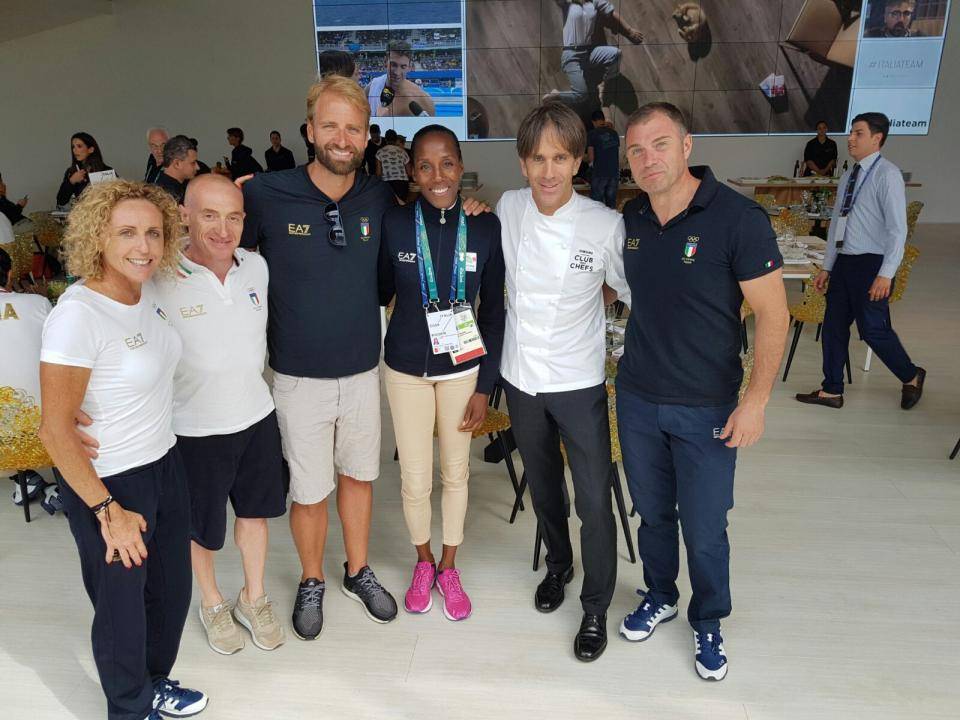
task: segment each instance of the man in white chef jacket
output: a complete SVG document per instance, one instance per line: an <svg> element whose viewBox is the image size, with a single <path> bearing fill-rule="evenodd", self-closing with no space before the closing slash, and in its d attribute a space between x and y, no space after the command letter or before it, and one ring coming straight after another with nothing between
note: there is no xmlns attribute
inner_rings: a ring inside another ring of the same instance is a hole
<svg viewBox="0 0 960 720"><path fill-rule="evenodd" d="M624 224L619 213L574 192L572 183L585 151L586 130L575 112L558 101L548 101L531 112L522 122L516 138L521 167L530 187L505 193L498 204L506 269L507 315L501 371L516 440L547 549L547 574L536 590L535 607L542 612L553 612L564 600L564 587L573 577L573 556L563 496L564 464L559 445L565 445L574 484L574 506L581 521L581 550L584 574L581 596L584 616L574 642L574 656L583 661L594 661L606 648L606 615L616 581L616 529L611 500L609 419L605 378L605 339L604 284L628 304L629 296L623 273Z"/></svg>

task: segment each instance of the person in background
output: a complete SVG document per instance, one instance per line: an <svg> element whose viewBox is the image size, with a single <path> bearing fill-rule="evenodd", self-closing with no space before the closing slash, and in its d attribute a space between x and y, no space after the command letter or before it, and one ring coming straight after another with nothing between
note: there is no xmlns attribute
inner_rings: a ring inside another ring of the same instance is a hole
<svg viewBox="0 0 960 720"><path fill-rule="evenodd" d="M682 112L672 104L659 102L642 106L628 118L625 141L631 172L643 193L624 206L626 237L622 260L633 303L616 380L617 418L627 484L641 520L637 538L645 585L639 606L622 621L619 632L630 641L648 640L657 625L678 616L679 532L682 528L691 588L687 617L694 633L696 673L705 680L722 680L729 669L719 622L731 613L727 512L732 508L737 448L750 447L763 435L765 411L784 349L789 319L782 276L782 259L766 212L756 204L717 180L708 166L688 167L693 140ZM740 309L745 297L756 314L755 367L741 401Z"/></svg>
<svg viewBox="0 0 960 720"><path fill-rule="evenodd" d="M607 121L602 110L598 109L591 114L592 128L587 134L587 156L591 169L591 199L604 203L609 208L616 209L617 192L619 185L619 156L620 140L618 134Z"/></svg>
<svg viewBox="0 0 960 720"><path fill-rule="evenodd" d="M350 78L359 83L360 76L359 69L350 53L340 50L331 49L320 52L318 56L318 76L322 78L332 74Z"/></svg>
<svg viewBox="0 0 960 720"><path fill-rule="evenodd" d="M303 123L300 127L300 134L306 147L308 160L308 164L313 162L315 159L315 149L312 143L309 141L307 133L307 124Z"/></svg>
<svg viewBox="0 0 960 720"><path fill-rule="evenodd" d="M814 285L819 292L826 292L826 308L823 325L822 344L824 378L821 389L796 396L797 401L839 409L843 407L844 368L848 358L851 323L856 322L860 336L901 382L901 409L912 409L921 398L926 375L925 369L913 363L892 326L889 310L889 298L904 251L907 233L905 187L901 170L880 154L889 132L890 122L885 114L869 111L853 118L847 144L849 153L855 164L839 181L837 198L828 232L826 254L821 272L815 278Z"/></svg>
<svg viewBox="0 0 960 720"><path fill-rule="evenodd" d="M467 218L461 210L459 188L463 167L459 142L450 128L428 124L413 137L413 177L422 190L420 202L388 210L384 217L379 265L380 304L385 305L397 297L384 342L385 386L393 419L400 465L403 512L417 559L404 604L409 613L425 613L432 608L432 588L436 585L442 598L444 616L455 621L469 617L473 606L461 583L455 557L463 539L468 496L469 454L473 433L486 418L489 396L498 378L504 327L504 268L498 219L490 214ZM438 311L472 307L480 297L476 319L472 310L461 309L457 314L480 339L480 344L461 344L458 352L432 350L431 335L424 313L430 301ZM431 547L431 497L433 481L434 427L439 439L442 523L442 555L438 564ZM432 267L431 282L421 281L421 268Z"/></svg>
<svg viewBox="0 0 960 720"><path fill-rule="evenodd" d="M197 161L198 169L196 175L201 175L212 173L212 169L198 157ZM195 138L189 138L190 142L195 150L199 153L198 146L198 140Z"/></svg>
<svg viewBox="0 0 960 720"><path fill-rule="evenodd" d="M265 160L268 172L295 168L296 164L292 151L282 145L280 132L275 130L270 133L270 141L271 147L265 151Z"/></svg>
<svg viewBox="0 0 960 720"><path fill-rule="evenodd" d="M409 180L407 169L410 159L407 153L400 144L397 133L392 129L388 129L384 135L383 145L375 154L377 163L376 174L389 184L397 198L404 202L409 194Z"/></svg>
<svg viewBox="0 0 960 720"><path fill-rule="evenodd" d="M377 162L376 153L383 145L383 139L381 136L381 129L379 125L374 123L370 125L369 132L369 139L364 154L364 164L367 174L372 175L377 175Z"/></svg>
<svg viewBox="0 0 960 720"><path fill-rule="evenodd" d="M243 144L244 136L243 129L236 127L231 127L226 130L228 143L232 146L231 157L228 161L225 157L226 166L234 180L247 175L263 172L263 168L253 156L253 150Z"/></svg>
<svg viewBox="0 0 960 720"><path fill-rule="evenodd" d="M402 40L390 40L387 46L385 73L373 78L366 88L372 116L436 116L435 103L428 93L406 77L414 68L413 51L410 43Z"/></svg>
<svg viewBox="0 0 960 720"><path fill-rule="evenodd" d="M156 283L158 294L183 342L183 354L174 376L173 427L187 474L192 516L191 560L201 597L199 613L211 649L229 655L244 648L244 640L234 620L248 629L256 646L271 651L283 643L286 635L263 586L268 544L267 518L281 517L287 510L280 436L273 400L263 376L266 347L268 267L259 254L238 247L244 220L242 191L226 178L213 174L190 181L182 208L190 238L180 255L176 276ZM225 541L228 499L235 513L234 538L241 555L244 583L234 604L221 594L215 574L215 558ZM232 359L225 364L214 360L220 356Z"/></svg>
<svg viewBox="0 0 960 720"><path fill-rule="evenodd" d="M838 151L836 142L827 136L827 123L821 119L816 125L817 135L806 144L804 152L804 163L803 176L832 176L837 165Z"/></svg>
<svg viewBox="0 0 960 720"><path fill-rule="evenodd" d="M177 201L178 205L183 203L184 196L188 182L196 175L198 170L197 157L197 151L189 138L183 135L176 135L169 139L164 145L162 171L155 183L167 191Z"/></svg>
<svg viewBox="0 0 960 720"><path fill-rule="evenodd" d="M516 441L547 550L547 573L535 591L534 606L542 613L554 612L564 600L564 588L573 578L573 558L564 488L565 478L561 442L565 448L572 476L575 510L581 521L580 542L584 576L580 598L583 614L573 645L575 658L588 663L601 657L607 645L606 614L615 589L617 565L616 528L611 499L611 449L605 371L605 303L619 298L629 306L629 293L623 275L624 222L618 213L573 191L573 178L586 152L586 129L574 110L559 101L546 101L527 115L517 132L517 151L529 188L505 192L498 203L506 270L507 316L501 372Z"/></svg>
<svg viewBox="0 0 960 720"><path fill-rule="evenodd" d="M7 187L0 174L0 213L6 216L12 225L17 223L25 219L23 211L28 203L29 199L26 195L14 203L7 198Z"/></svg>
<svg viewBox="0 0 960 720"><path fill-rule="evenodd" d="M166 129L162 127L155 127L149 129L146 134L150 154L149 154L144 178L144 182L155 183L162 169L163 163L163 146L170 137Z"/></svg>
<svg viewBox="0 0 960 720"><path fill-rule="evenodd" d="M878 4L882 6L882 13L872 14L869 22L872 26L867 29L864 34L864 38L902 38L923 37L922 32L910 28L916 13L916 0L881 0Z"/></svg>
<svg viewBox="0 0 960 720"><path fill-rule="evenodd" d="M40 369L42 416L39 435L64 480L60 491L78 551L84 585L94 607L92 634L93 654L111 720L161 720L162 714L187 717L203 710L209 699L201 692L185 688L170 678L191 600L190 509L186 477L172 428L173 375L181 354L181 340L169 321L167 310L148 281L156 274L174 272L182 226L177 205L165 190L150 184L120 180L99 184L86 191L72 210L63 243L69 273L82 279L64 293L44 324ZM87 431L99 444L98 456L91 459L75 424L82 413L93 419Z"/></svg>
<svg viewBox="0 0 960 720"><path fill-rule="evenodd" d="M45 296L31 292L25 293L13 291L12 260L8 253L0 248L0 387L10 387L25 394L28 400L39 407L41 403L39 373L41 337L44 322L51 309L51 303ZM20 502L30 502L47 484L36 471L27 469L27 499L20 498ZM0 217L0 245L13 241L13 234L5 217ZM14 493L15 503L20 491L19 486Z"/></svg>
<svg viewBox="0 0 960 720"><path fill-rule="evenodd" d="M78 197L89 184L89 174L112 169L105 164L99 145L91 135L85 132L79 132L71 136L71 150L72 160L71 164L64 173L62 181L57 193L56 202L57 206L65 206L74 198Z"/></svg>

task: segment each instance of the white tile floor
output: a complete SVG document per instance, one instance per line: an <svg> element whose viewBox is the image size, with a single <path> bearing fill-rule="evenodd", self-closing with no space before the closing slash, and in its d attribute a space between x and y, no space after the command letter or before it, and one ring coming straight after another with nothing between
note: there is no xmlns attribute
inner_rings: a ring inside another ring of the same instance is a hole
<svg viewBox="0 0 960 720"><path fill-rule="evenodd" d="M945 459L960 433L960 300L955 289L960 257L956 226L921 226L916 243L923 249L904 302L894 310L894 324L915 360L928 369L927 395L910 414L899 410L899 384L877 360L869 375L857 370L843 411L797 405L791 395L818 385L820 356L811 327L804 334L788 383L776 383L764 442L741 455L731 527L734 613L723 625L732 665L726 682L705 684L693 672L691 633L683 620L666 625L647 643L632 646L612 634L621 616L632 608L641 570L622 551L618 587L610 613L610 647L598 663L582 666L570 649L580 614L575 590L559 612L542 616L531 607L532 591L540 576L530 571L534 521L528 509L513 526L507 525L511 494L503 467L474 460L467 533L459 564L476 613L460 625L447 622L438 610L379 627L365 618L359 607L336 590L342 551L338 524L331 522L325 631L316 643L291 640L272 654L248 647L236 656L222 657L207 649L195 611L188 620L175 676L208 692L213 700L204 718L698 718L752 720L794 718L957 718L960 619L960 462ZM0 506L0 718L102 718L105 712L89 649L90 606L82 590L75 552L65 521L36 511L36 522L25 526L19 510L4 500ZM385 584L401 597L413 564L399 504L398 469L391 459L392 439L387 429L372 532L372 564ZM299 569L286 521L273 521L267 585L282 614L289 614ZM228 545L219 563L223 591L234 595L240 584L238 552ZM853 344L855 361L862 361L863 345ZM684 604L690 587L683 576Z"/></svg>

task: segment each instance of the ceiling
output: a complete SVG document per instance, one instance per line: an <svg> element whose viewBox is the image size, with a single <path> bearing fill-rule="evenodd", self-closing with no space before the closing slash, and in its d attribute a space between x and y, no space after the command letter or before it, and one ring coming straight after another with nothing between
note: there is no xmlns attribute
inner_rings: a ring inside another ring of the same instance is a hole
<svg viewBox="0 0 960 720"><path fill-rule="evenodd" d="M112 0L0 0L0 12L4 18L0 26L0 42L4 42L72 23L98 15L111 14L113 10Z"/></svg>

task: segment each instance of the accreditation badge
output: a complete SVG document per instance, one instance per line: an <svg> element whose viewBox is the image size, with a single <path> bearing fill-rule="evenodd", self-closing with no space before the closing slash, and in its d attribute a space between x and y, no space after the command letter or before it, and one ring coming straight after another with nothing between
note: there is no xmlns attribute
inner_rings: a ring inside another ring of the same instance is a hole
<svg viewBox="0 0 960 720"><path fill-rule="evenodd" d="M844 244L844 236L848 220L848 216L841 216L843 215L837 217L834 222L833 233L835 240L835 245L838 250L842 248Z"/></svg>
<svg viewBox="0 0 960 720"><path fill-rule="evenodd" d="M459 341L459 350L450 352L452 364L457 365L482 356L487 353L475 319L472 306L466 305L457 307L454 311L454 315Z"/></svg>
<svg viewBox="0 0 960 720"><path fill-rule="evenodd" d="M435 355L447 352L451 353L460 352L460 342L453 310L449 309L426 313L426 318L432 351Z"/></svg>

